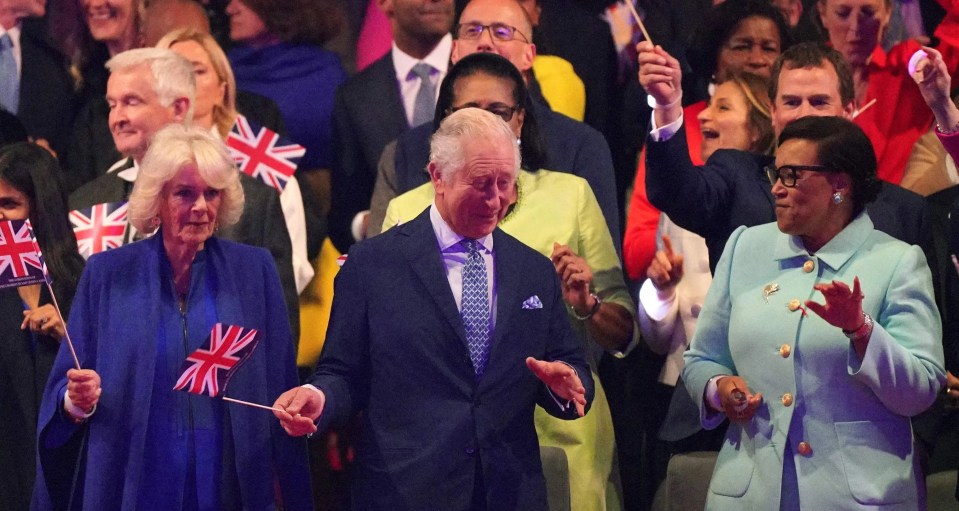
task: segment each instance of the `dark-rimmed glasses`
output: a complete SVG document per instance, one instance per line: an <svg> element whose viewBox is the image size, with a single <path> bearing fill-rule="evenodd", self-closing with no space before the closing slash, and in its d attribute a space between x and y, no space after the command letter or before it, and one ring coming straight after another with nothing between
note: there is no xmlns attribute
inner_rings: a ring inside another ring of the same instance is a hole
<svg viewBox="0 0 959 511"><path fill-rule="evenodd" d="M446 114L447 116L452 113L465 108L480 108L494 114L501 118L506 122L509 123L517 111L521 110L521 107L517 106L509 106L499 103L494 103L485 108L482 108L474 104L468 104L457 107L451 107L447 109Z"/></svg>
<svg viewBox="0 0 959 511"><path fill-rule="evenodd" d="M519 34L523 41L528 43L529 39L515 27L502 23L494 23L487 25L475 23L465 23L459 24L456 28L457 38L467 40L474 40L480 38L484 30L489 30L491 38L500 41L506 42L514 40L515 34Z"/></svg>
<svg viewBox="0 0 959 511"><path fill-rule="evenodd" d="M773 165L767 165L764 169L771 184L774 186L777 180L781 181L784 187L791 188L795 187L799 176L797 175L799 171L832 172L836 171L823 165L784 165L777 168Z"/></svg>

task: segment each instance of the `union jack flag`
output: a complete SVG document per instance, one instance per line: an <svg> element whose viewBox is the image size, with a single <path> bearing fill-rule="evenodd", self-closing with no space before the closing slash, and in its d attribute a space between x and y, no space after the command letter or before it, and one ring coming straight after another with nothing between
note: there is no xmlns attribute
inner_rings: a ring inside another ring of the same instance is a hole
<svg viewBox="0 0 959 511"><path fill-rule="evenodd" d="M78 244L79 253L87 260L93 254L122 246L125 242L128 231L128 207L126 201L96 204L88 208L70 211L69 216Z"/></svg>
<svg viewBox="0 0 959 511"><path fill-rule="evenodd" d="M0 222L0 288L13 287L46 282L45 271L46 267L34 238L28 221L6 221Z"/></svg>
<svg viewBox="0 0 959 511"><path fill-rule="evenodd" d="M52 280L49 271L33 230L29 218L25 222L27 227L36 252L40 262L44 280L47 285L52 285Z"/></svg>
<svg viewBox="0 0 959 511"><path fill-rule="evenodd" d="M256 329L218 323L212 329L210 336L202 346L187 357L181 368L181 374L173 390L182 390L195 394L216 397L226 390L229 380L242 363L250 357L261 337Z"/></svg>
<svg viewBox="0 0 959 511"><path fill-rule="evenodd" d="M281 193L293 175L301 158L306 154L306 148L281 137L275 132L266 128L254 129L246 118L240 114L225 141L236 163L241 171L253 177L261 180Z"/></svg>

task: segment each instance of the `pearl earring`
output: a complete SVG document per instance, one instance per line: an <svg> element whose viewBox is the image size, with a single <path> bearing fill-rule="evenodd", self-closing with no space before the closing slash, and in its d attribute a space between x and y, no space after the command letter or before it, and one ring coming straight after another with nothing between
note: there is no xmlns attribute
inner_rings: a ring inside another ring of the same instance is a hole
<svg viewBox="0 0 959 511"><path fill-rule="evenodd" d="M833 202L837 205L841 204L844 200L844 198L840 192L836 191L833 195Z"/></svg>

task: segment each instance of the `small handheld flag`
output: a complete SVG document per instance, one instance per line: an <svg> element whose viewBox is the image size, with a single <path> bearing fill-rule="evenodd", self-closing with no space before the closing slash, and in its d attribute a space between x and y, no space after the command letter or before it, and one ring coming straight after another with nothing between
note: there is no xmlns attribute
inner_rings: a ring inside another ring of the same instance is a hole
<svg viewBox="0 0 959 511"><path fill-rule="evenodd" d="M0 288L15 287L46 282L45 265L34 238L28 221L0 221Z"/></svg>
<svg viewBox="0 0 959 511"><path fill-rule="evenodd" d="M128 231L128 209L126 201L119 202L103 203L94 205L87 208L70 211L69 218L75 235L77 239L79 252L86 260L93 254L120 247L125 243Z"/></svg>
<svg viewBox="0 0 959 511"><path fill-rule="evenodd" d="M244 361L251 356L260 339L259 331L255 329L217 323L213 328L210 335L204 344L186 358L181 369L182 372L173 390L182 390L195 394L217 397L225 391L231 377Z"/></svg>
<svg viewBox="0 0 959 511"><path fill-rule="evenodd" d="M262 127L255 129L245 117L240 114L226 140L229 150L240 170L250 176L261 180L281 193L293 175L301 158L306 154L306 148L281 137L276 132Z"/></svg>

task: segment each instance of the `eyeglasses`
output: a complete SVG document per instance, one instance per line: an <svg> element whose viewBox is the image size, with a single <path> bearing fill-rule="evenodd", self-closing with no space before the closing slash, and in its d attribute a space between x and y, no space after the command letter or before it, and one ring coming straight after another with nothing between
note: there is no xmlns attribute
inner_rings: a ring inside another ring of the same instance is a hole
<svg viewBox="0 0 959 511"><path fill-rule="evenodd" d="M506 42L514 40L515 34L519 34L523 41L528 43L529 39L515 27L502 23L493 23L488 25L484 25L479 23L464 23L457 26L456 34L458 39L472 40L479 39L482 35L483 31L488 29L490 33L491 38L500 41Z"/></svg>
<svg viewBox="0 0 959 511"><path fill-rule="evenodd" d="M465 108L480 108L500 117L506 122L510 122L517 111L521 110L521 106L507 106L500 103L494 103L485 108L482 108L474 104L468 104L457 107L451 107L446 110L446 115L448 115Z"/></svg>
<svg viewBox="0 0 959 511"><path fill-rule="evenodd" d="M835 170L821 165L785 165L777 168L773 165L769 165L764 168L771 185L775 185L776 181L780 180L784 187L791 188L795 187L799 176L796 174L800 171L831 172L836 172Z"/></svg>

